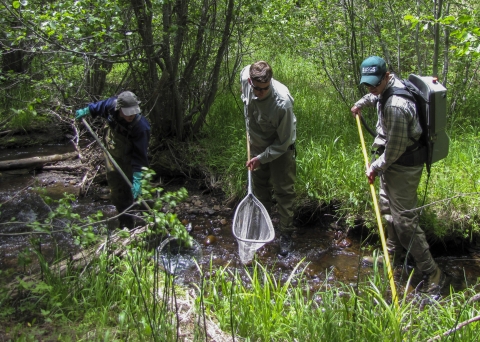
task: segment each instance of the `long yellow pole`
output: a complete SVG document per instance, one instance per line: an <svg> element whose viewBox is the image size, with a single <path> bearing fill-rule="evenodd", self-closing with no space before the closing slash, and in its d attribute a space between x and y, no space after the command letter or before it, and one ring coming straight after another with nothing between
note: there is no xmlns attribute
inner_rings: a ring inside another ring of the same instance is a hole
<svg viewBox="0 0 480 342"><path fill-rule="evenodd" d="M379 232L381 239L382 246L383 250L384 259L387 267L388 276L390 283L391 290L392 294L392 298L397 308L399 306L398 302L398 298L396 290L396 286L394 281L392 269L388 252L386 242L384 231L379 208L377 200L376 192L373 184L370 184L370 188L377 220ZM363 153L365 162L366 169L370 168L369 167L369 162L364 139L359 114L356 115L356 120L361 143Z"/></svg>

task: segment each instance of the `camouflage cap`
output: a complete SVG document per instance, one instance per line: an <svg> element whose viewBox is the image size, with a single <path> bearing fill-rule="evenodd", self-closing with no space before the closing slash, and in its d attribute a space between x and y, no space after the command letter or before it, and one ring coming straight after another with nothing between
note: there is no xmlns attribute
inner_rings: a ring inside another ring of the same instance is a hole
<svg viewBox="0 0 480 342"><path fill-rule="evenodd" d="M135 94L129 91L124 91L118 95L115 109L118 110L122 109L122 113L126 116L129 116L141 113L141 111L139 105L140 101L139 103Z"/></svg>

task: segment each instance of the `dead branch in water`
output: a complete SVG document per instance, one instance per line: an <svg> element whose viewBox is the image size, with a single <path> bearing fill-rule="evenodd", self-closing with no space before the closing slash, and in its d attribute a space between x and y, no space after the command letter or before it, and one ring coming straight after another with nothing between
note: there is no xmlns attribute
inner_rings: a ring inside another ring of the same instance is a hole
<svg viewBox="0 0 480 342"><path fill-rule="evenodd" d="M76 166L58 165L51 165L47 166L43 166L41 169L44 171L58 171L73 172L77 173L80 172L82 168L84 167L75 165Z"/></svg>
<svg viewBox="0 0 480 342"><path fill-rule="evenodd" d="M0 170L7 170L29 168L36 168L40 167L45 164L56 162L69 159L78 158L78 152L71 152L64 154L58 154L40 157L35 157L19 159L14 160L0 161Z"/></svg>

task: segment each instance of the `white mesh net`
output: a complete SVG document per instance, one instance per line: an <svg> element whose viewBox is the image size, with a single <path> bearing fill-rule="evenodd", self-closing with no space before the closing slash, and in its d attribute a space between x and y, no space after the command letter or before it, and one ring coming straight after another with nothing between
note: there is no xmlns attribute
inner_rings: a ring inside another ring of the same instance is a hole
<svg viewBox="0 0 480 342"><path fill-rule="evenodd" d="M239 249L239 256L242 263L245 264L251 261L257 249L261 248L264 244L273 240L275 235L273 226L271 220L267 211L260 201L250 192L239 204L235 213L232 229L234 235L237 240Z"/></svg>

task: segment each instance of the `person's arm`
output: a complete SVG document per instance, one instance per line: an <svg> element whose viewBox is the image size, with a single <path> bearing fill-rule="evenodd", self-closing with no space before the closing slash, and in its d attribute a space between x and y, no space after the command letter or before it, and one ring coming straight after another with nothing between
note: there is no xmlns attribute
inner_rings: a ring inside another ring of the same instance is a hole
<svg viewBox="0 0 480 342"><path fill-rule="evenodd" d="M115 110L116 101L116 97L112 97L105 100L102 100L94 103L90 103L88 106L89 111L93 118L94 117L101 116L101 117L106 119L108 116L109 111Z"/></svg>
<svg viewBox="0 0 480 342"><path fill-rule="evenodd" d="M133 197L135 200L141 195L142 191L143 167L148 167L148 150L150 135L150 127L148 123L145 118L141 118L141 119L132 135L132 155L131 162L133 174L132 175L132 187L131 189Z"/></svg>
<svg viewBox="0 0 480 342"><path fill-rule="evenodd" d="M79 120L91 114L93 118L99 116L106 118L108 117L108 112L111 110L115 110L116 101L116 97L111 97L111 98L93 103L88 104L86 107L76 110L75 115L75 119Z"/></svg>
<svg viewBox="0 0 480 342"><path fill-rule="evenodd" d="M364 107L375 107L378 101L378 97L377 96L370 93L369 93L365 95L362 98L356 102L351 109L351 111L354 117L358 114L359 115L361 115L361 109Z"/></svg>
<svg viewBox="0 0 480 342"><path fill-rule="evenodd" d="M150 137L150 127L148 123L144 117L140 121L132 134L132 159L131 163L133 172L141 172L143 167L149 167L148 156L148 149Z"/></svg>
<svg viewBox="0 0 480 342"><path fill-rule="evenodd" d="M244 105L248 105L250 100L251 100L251 91L250 86L248 80L250 76L249 71L250 71L250 67L249 65L245 67L244 67L240 73L240 78L241 94L241 98Z"/></svg>
<svg viewBox="0 0 480 342"><path fill-rule="evenodd" d="M241 99L244 105L244 118L246 123L247 135L248 136L249 123L248 116L248 104L250 103L252 94L248 80L250 76L249 74L250 66L250 65L244 67L240 73ZM260 162L257 156L246 161L246 167L253 171L260 166ZM251 141L246 141L248 145Z"/></svg>

